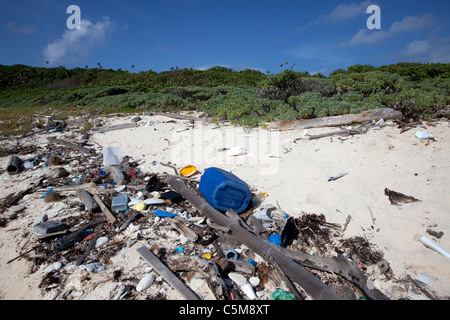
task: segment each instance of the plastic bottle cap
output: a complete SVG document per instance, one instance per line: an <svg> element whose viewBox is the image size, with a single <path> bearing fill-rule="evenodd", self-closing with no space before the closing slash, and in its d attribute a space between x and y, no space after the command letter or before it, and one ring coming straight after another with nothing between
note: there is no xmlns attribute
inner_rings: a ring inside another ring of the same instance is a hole
<svg viewBox="0 0 450 320"><path fill-rule="evenodd" d="M147 205L143 202L139 202L137 203L133 206L133 208L134 210L139 211L145 210L147 207Z"/></svg>
<svg viewBox="0 0 450 320"><path fill-rule="evenodd" d="M237 260L238 256L238 252L235 250L231 249L229 250L225 253L225 257L228 259L230 259Z"/></svg>

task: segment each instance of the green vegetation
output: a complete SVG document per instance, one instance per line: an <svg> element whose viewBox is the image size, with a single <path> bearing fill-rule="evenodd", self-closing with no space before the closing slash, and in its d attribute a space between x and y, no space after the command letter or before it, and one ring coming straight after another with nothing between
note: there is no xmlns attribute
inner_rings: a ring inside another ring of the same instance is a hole
<svg viewBox="0 0 450 320"><path fill-rule="evenodd" d="M450 64L399 63L394 65L375 67L368 65L354 65L345 70L340 69L333 72L327 77L289 70L270 75L254 70L235 71L222 67L214 67L207 70L175 69L158 73L151 70L139 73L101 68L39 68L22 65L0 66L0 130L2 134L22 133L32 126L29 115L44 115L47 110L58 110L60 117L102 110L106 113L115 112L168 111L172 112L192 110L202 111L218 122L225 121L238 125L254 126L277 120L319 117L361 112L370 109L388 107L401 111L404 115L415 119L435 117L438 111L450 106Z"/></svg>

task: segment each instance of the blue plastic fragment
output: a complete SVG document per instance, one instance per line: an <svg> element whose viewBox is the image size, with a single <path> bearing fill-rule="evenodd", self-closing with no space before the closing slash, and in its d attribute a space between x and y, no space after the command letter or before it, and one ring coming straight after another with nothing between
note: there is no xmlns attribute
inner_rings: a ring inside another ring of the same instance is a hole
<svg viewBox="0 0 450 320"><path fill-rule="evenodd" d="M52 186L51 188L49 188L47 192L43 195L39 198L41 199L45 198L48 194L48 193L54 189Z"/></svg>
<svg viewBox="0 0 450 320"><path fill-rule="evenodd" d="M254 266L256 266L256 261L252 259L249 259L248 262Z"/></svg>
<svg viewBox="0 0 450 320"><path fill-rule="evenodd" d="M282 241L281 240L281 235L277 234L273 234L268 237L268 241L273 243L277 245L281 245Z"/></svg>
<svg viewBox="0 0 450 320"><path fill-rule="evenodd" d="M170 213L157 209L153 211L156 216L161 217L166 217L173 218L177 215L176 214Z"/></svg>
<svg viewBox="0 0 450 320"><path fill-rule="evenodd" d="M184 251L184 248L180 246L177 247L173 250L176 252L180 252L180 253Z"/></svg>

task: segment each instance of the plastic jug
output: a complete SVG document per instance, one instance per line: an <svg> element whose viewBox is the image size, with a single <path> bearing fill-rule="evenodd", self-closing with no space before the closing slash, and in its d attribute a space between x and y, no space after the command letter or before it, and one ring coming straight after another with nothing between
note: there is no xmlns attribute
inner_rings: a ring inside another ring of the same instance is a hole
<svg viewBox="0 0 450 320"><path fill-rule="evenodd" d="M230 209L234 209L238 213L243 212L247 207L251 198L251 191L246 183L233 174L222 169L212 167L205 170L200 180L199 190L208 203L218 210L224 212Z"/></svg>

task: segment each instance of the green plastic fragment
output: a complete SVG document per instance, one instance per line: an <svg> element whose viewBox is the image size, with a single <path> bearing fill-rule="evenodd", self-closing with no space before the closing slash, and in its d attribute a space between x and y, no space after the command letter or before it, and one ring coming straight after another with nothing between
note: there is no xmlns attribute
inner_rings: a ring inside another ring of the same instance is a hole
<svg viewBox="0 0 450 320"><path fill-rule="evenodd" d="M271 300L293 300L295 299L295 295L291 293L289 293L282 289L276 289L271 295Z"/></svg>

